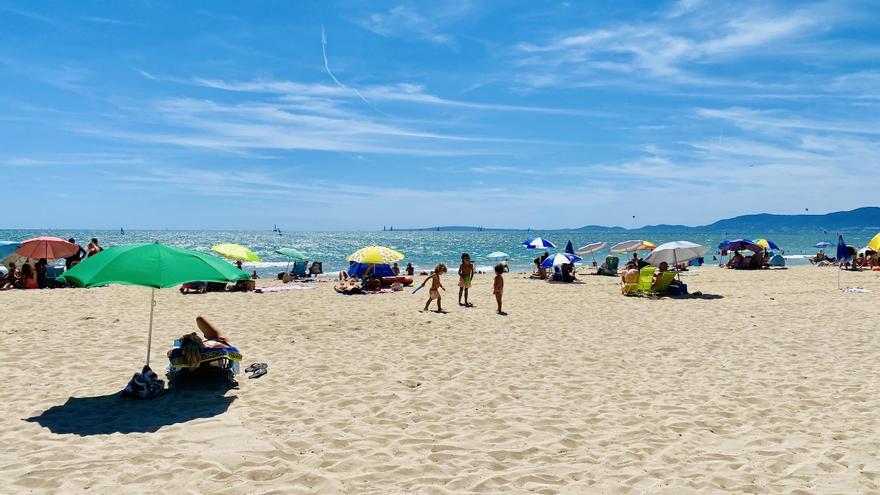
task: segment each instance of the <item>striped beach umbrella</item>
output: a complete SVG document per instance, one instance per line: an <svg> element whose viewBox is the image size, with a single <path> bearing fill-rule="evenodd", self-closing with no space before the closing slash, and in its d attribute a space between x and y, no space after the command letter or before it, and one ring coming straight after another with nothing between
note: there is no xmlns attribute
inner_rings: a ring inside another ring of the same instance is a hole
<svg viewBox="0 0 880 495"><path fill-rule="evenodd" d="M534 237L536 238L529 239L523 242L523 246L529 249L539 249L556 248L555 244L541 237Z"/></svg>

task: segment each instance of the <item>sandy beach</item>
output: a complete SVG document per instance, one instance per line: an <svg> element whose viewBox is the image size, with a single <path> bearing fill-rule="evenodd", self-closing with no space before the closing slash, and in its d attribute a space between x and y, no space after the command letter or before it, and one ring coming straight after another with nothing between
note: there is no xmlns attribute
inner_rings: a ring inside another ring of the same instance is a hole
<svg viewBox="0 0 880 495"><path fill-rule="evenodd" d="M875 325L880 273L843 273L843 285L867 287L871 293L838 292L835 270L806 267L748 272L702 267L683 275L691 290L705 295L683 299L622 297L615 278L589 276L579 285L552 285L506 274L505 317L495 315L490 274L475 278L471 309L457 307L454 277L444 278L447 314L420 313L425 294L399 293L348 297L335 294L330 283L314 284L314 289L267 293L236 293L181 296L175 289L158 291L152 367L164 375L164 352L175 337L194 330L193 319L202 313L229 333L244 355L243 363L268 362L269 374L254 381L240 375L238 391L179 390L152 401L122 400L117 394L143 362L150 290L137 287L2 292L0 412L0 484L4 493L714 493L875 493L880 491L880 344Z"/></svg>

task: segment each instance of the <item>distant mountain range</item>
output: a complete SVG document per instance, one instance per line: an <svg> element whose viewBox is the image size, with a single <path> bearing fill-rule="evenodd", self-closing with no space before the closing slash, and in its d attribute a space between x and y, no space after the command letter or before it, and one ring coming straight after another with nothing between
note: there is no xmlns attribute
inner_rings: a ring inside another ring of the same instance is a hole
<svg viewBox="0 0 880 495"><path fill-rule="evenodd" d="M821 230L830 232L872 230L880 230L880 207L864 207L856 209L819 215L803 214L796 215L760 214L744 215L717 221L711 224L699 226L671 225L667 224L653 225L632 229L615 226L607 226L589 225L573 229L554 229L601 233L605 232L648 232L652 233L673 232L736 232L789 233L808 232ZM400 230L473 232L484 231L524 231L528 229L500 229L465 226L443 226L415 229L396 229ZM544 229L537 230L552 231Z"/></svg>

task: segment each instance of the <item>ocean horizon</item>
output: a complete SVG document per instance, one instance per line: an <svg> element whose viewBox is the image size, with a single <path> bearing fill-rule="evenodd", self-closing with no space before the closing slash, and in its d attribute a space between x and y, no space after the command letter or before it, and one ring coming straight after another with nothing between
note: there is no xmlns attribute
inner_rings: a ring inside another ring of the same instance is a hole
<svg viewBox="0 0 880 495"><path fill-rule="evenodd" d="M274 277L287 267L287 258L273 251L282 247L293 247L307 255L310 261L322 261L324 273L334 273L347 267L346 257L359 248L370 245L384 245L404 253L406 257L401 263L401 269L410 261L417 270L429 270L439 263L445 263L454 271L462 253L469 253L479 269L488 271L494 262L486 256L495 250L509 254L508 263L512 271L528 271L533 268L532 261L544 250L527 249L522 246L527 237L542 236L557 245L548 252L562 251L569 239L576 248L592 242L606 242L610 245L629 239L643 239L658 244L678 240L687 240L710 247L705 263L712 264L713 256L719 256L717 246L722 240L734 238L768 239L776 243L793 264L808 263L802 256L816 254L815 244L821 241L836 243L837 233L807 232L801 233L765 234L758 232L743 232L725 236L724 232L647 232L642 235L637 231L617 233L557 230L535 231L503 230L481 231L440 231L408 230L382 231L284 231L280 236L272 231L258 230L128 230L123 234L118 230L96 229L2 229L0 233L0 240L20 241L42 235L73 238L83 246L93 237L97 237L103 247L144 242L159 242L169 245L209 253L212 245L226 242L240 244L253 250L264 261L243 263L243 268L256 271L260 277ZM866 244L877 232L866 230L843 234L847 244L860 247ZM608 253L607 249L584 258L584 263L601 262Z"/></svg>

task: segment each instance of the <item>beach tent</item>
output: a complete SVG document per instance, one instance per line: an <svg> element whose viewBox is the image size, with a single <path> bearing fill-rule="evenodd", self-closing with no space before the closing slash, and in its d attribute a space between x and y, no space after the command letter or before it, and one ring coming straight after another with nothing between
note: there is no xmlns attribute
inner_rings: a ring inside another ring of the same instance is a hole
<svg viewBox="0 0 880 495"><path fill-rule="evenodd" d="M228 243L222 243L212 246L211 250L228 259L238 261L260 262L263 260L249 249L241 245Z"/></svg>
<svg viewBox="0 0 880 495"><path fill-rule="evenodd" d="M8 256L14 253L21 245L21 243L16 241L0 241L0 259L6 258Z"/></svg>
<svg viewBox="0 0 880 495"><path fill-rule="evenodd" d="M155 290L175 286L194 281L213 282L234 282L251 279L249 274L210 254L168 246L157 243L133 244L109 247L98 253L85 259L59 277L58 281L79 287L94 287L112 284L119 284L151 287L150 311L145 371L149 371L149 364L155 302Z"/></svg>
<svg viewBox="0 0 880 495"><path fill-rule="evenodd" d="M535 238L527 240L523 242L523 246L528 249L540 249L555 248L556 246L551 242L540 237L535 237Z"/></svg>
<svg viewBox="0 0 880 495"><path fill-rule="evenodd" d="M562 252L564 253L558 253L553 256L549 257L542 262L540 266L545 269L566 264L572 264L580 261L583 259L575 255Z"/></svg>
<svg viewBox="0 0 880 495"><path fill-rule="evenodd" d="M349 276L361 278L366 276L373 275L380 277L394 277L395 275L391 266L387 264L352 263L347 272Z"/></svg>

